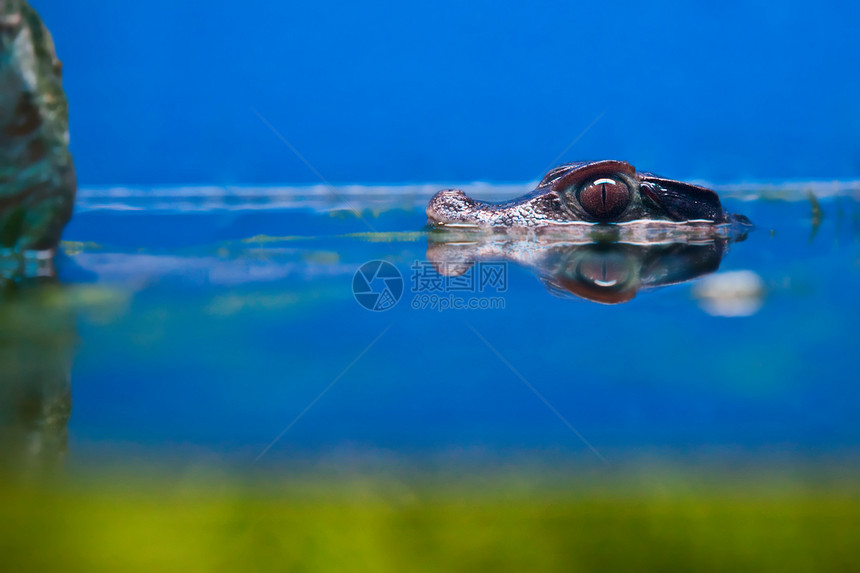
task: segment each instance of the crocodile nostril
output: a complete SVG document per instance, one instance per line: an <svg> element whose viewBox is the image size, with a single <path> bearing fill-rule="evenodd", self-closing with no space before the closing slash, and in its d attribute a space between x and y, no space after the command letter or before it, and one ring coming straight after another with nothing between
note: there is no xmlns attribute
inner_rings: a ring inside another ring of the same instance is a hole
<svg viewBox="0 0 860 573"><path fill-rule="evenodd" d="M626 208L630 201L630 192L625 184L614 179L608 178L600 178L580 189L578 196L581 207L589 214L599 220L610 220L620 215Z"/></svg>

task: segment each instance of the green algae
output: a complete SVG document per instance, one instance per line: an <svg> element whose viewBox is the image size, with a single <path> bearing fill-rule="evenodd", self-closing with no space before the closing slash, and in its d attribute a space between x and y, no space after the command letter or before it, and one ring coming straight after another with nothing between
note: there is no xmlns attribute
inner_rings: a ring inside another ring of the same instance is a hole
<svg viewBox="0 0 860 573"><path fill-rule="evenodd" d="M747 484L730 479L721 486L677 491L612 482L600 486L577 483L535 491L525 490L496 476L458 486L431 480L421 484L353 477L330 480L301 477L265 484L225 480L221 477L164 480L163 476L107 476L85 486L51 484L47 487L12 485L0 486L0 543L7 566L15 570L160 570L435 571L732 571L848 571L857 565L860 530L860 500L855 487L795 484L793 488L771 488L760 483L745 494L738 488Z"/></svg>

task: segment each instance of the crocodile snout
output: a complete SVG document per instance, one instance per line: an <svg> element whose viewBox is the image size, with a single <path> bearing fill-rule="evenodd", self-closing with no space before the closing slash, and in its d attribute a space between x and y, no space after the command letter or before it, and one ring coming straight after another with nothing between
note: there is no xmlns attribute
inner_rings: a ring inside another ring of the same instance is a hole
<svg viewBox="0 0 860 573"><path fill-rule="evenodd" d="M426 209L429 224L442 224L449 223L464 222L468 220L466 216L470 211L474 205L475 201L467 196L462 190L456 189L448 189L437 192L431 199Z"/></svg>

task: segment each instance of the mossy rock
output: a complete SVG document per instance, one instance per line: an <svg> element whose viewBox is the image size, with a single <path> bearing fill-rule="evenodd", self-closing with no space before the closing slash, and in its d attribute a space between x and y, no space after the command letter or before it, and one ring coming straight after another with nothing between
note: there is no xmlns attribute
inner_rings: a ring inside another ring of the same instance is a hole
<svg viewBox="0 0 860 573"><path fill-rule="evenodd" d="M68 107L61 80L61 63L57 57L51 36L36 12L23 0L0 0L0 249L12 249L16 251L53 249L58 243L63 227L71 216L76 188L75 174L72 158L68 150Z"/></svg>

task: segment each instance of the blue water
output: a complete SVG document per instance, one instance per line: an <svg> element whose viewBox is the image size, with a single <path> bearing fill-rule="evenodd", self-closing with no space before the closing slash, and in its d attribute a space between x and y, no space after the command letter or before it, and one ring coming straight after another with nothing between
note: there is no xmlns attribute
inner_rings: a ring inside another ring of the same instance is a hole
<svg viewBox="0 0 860 573"><path fill-rule="evenodd" d="M387 1L357 4L336 0L301 2L156 1L137 3L32 0L55 38L69 102L71 143L80 180L87 184L124 182L138 184L316 182L316 178L259 117L258 113L330 181L520 180L539 176L556 163L587 158L624 157L642 170L658 170L678 179L705 178L712 180L860 177L860 78L856 73L860 52L855 36L858 7L853 3L791 0L779 3L738 0L718 8L710 4L613 2L436 2L431 5Z"/></svg>
<svg viewBox="0 0 860 573"><path fill-rule="evenodd" d="M68 423L68 458L76 463L195 460L238 466L344 456L494 459L521 455L611 463L656 454L682 459L711 456L851 457L860 442L860 407L856 368L857 326L860 315L860 211L856 186L818 185L820 212L815 212L804 188L729 188L723 193L728 209L748 215L757 225L745 241L731 244L715 276L751 270L763 284L744 316L714 316L699 294L707 275L680 284L639 291L627 304L607 305L550 294L528 267L510 263L502 307L494 310L415 310L410 266L428 258L423 209L431 186L399 189L338 188L335 198L323 189L84 189L57 263L58 276L75 315L70 323L72 415ZM364 262L380 259L393 263L405 278L403 298L391 309L374 313L359 306L352 292L353 275ZM510 189L483 186L474 193L488 197L512 194ZM359 208L363 220L344 207Z"/></svg>

